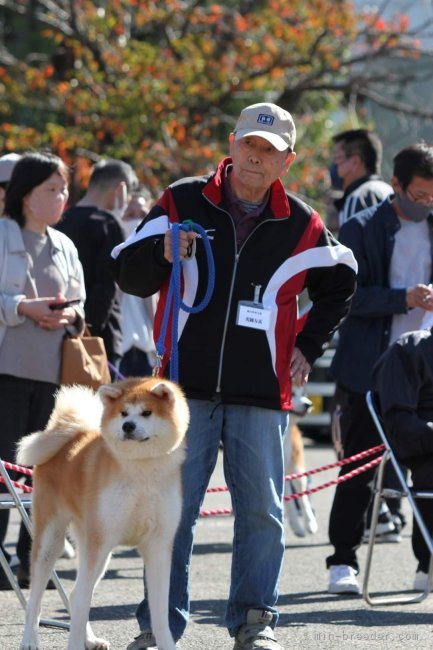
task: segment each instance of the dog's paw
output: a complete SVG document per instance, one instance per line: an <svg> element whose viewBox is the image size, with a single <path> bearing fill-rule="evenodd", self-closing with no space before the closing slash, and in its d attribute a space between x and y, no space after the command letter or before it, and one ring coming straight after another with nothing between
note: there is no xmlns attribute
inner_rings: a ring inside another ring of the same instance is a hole
<svg viewBox="0 0 433 650"><path fill-rule="evenodd" d="M305 537L306 535L305 529L303 527L299 520L290 520L290 525L293 532L297 537Z"/></svg>
<svg viewBox="0 0 433 650"><path fill-rule="evenodd" d="M309 519L305 522L307 531L311 534L315 534L318 530L318 524L316 519L315 517L310 519Z"/></svg>
<svg viewBox="0 0 433 650"><path fill-rule="evenodd" d="M285 503L286 514L290 527L295 535L299 537L305 537L306 533L303 525L303 521L297 508L293 501L290 501Z"/></svg>
<svg viewBox="0 0 433 650"><path fill-rule="evenodd" d="M110 646L109 642L103 639L99 638L94 638L90 641L86 642L86 650L109 650Z"/></svg>
<svg viewBox="0 0 433 650"><path fill-rule="evenodd" d="M20 650L40 650L40 647L38 641L34 641L36 642L31 642L21 643L20 648Z"/></svg>

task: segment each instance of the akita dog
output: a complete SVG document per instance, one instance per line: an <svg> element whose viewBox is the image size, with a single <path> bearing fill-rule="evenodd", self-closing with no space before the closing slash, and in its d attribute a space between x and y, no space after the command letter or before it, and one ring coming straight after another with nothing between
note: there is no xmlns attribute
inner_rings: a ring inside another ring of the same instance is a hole
<svg viewBox="0 0 433 650"><path fill-rule="evenodd" d="M183 441L189 422L188 406L180 388L172 382L155 378L131 378L100 388L96 394L89 388L76 386L60 388L54 410L45 430L25 437L19 442L17 461L21 464L34 466L32 503L34 534L31 559L31 589L21 650L35 650L39 649L38 628L42 596L55 562L63 548L66 530L70 524L78 548L78 572L71 598L71 621L68 650L107 650L110 643L95 636L88 621L93 590L105 571L114 547L124 545L136 547L144 561L153 632L160 650L176 650L168 623L168 606L172 548L181 513L181 467L184 457Z"/></svg>

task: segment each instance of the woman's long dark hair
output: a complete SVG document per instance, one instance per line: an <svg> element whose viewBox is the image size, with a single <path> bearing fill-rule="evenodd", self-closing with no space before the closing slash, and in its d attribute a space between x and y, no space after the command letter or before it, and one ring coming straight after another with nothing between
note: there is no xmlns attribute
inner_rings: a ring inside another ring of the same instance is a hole
<svg viewBox="0 0 433 650"><path fill-rule="evenodd" d="M69 180L68 170L62 159L51 153L45 152L25 153L14 167L13 172L6 191L4 213L6 215L17 222L20 227L24 227L25 221L23 210L23 199L36 187L40 185L54 173L59 173L65 180L68 184Z"/></svg>

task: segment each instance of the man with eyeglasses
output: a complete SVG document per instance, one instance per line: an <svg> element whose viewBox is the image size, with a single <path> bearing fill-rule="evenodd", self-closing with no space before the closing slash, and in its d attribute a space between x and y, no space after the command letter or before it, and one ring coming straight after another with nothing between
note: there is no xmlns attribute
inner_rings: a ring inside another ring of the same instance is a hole
<svg viewBox="0 0 433 650"><path fill-rule="evenodd" d="M334 148L332 154L332 163L329 169L333 189L342 189L344 194L333 202L338 213L338 223L339 227L357 212L379 203L392 193L392 187L381 179L380 175L382 155L382 144L378 136L371 131L364 129L354 129L339 133L333 137Z"/></svg>
<svg viewBox="0 0 433 650"><path fill-rule="evenodd" d="M372 388L372 370L379 356L404 332L422 329L427 313L433 311L432 271L433 211L433 146L420 143L404 148L395 156L392 181L393 194L382 202L353 216L341 228L339 240L352 250L359 265L358 284L349 316L340 329L340 336L331 369L337 385L334 401L333 434L339 435L344 458L381 443L365 403L365 392ZM337 486L330 516L329 529L330 541L335 550L326 560L330 573L328 592L333 593L360 593L356 575L359 570L356 552L362 541L366 514L371 497L371 484L375 470L370 470L351 480ZM354 469L355 463L341 469L341 476Z"/></svg>

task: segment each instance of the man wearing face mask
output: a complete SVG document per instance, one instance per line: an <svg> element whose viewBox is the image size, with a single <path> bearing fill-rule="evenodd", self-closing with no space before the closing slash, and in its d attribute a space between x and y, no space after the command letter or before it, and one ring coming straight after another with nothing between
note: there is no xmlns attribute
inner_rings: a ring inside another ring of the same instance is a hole
<svg viewBox="0 0 433 650"><path fill-rule="evenodd" d="M394 194L379 204L356 214L341 227L339 240L352 250L358 263L358 285L348 318L341 328L339 341L331 369L337 384L333 417L334 430L340 433L343 456L347 457L379 444L380 440L370 417L365 400L365 392L372 388L372 373L375 362L388 346L404 332L422 329L427 313L433 311L433 292L431 287L433 266L433 146L420 143L403 149L395 156L392 183ZM359 569L356 552L362 541L366 513L371 497L371 485L374 469L337 486L330 516L329 529L330 542L335 548L334 554L327 558L327 566L330 570L329 593L360 593L356 575ZM353 463L341 469L340 476L355 468Z"/></svg>
<svg viewBox="0 0 433 650"><path fill-rule="evenodd" d="M338 223L339 227L357 212L379 203L392 193L392 187L381 179L380 173L382 156L382 145L378 136L374 133L365 129L355 129L342 132L333 137L334 148L332 154L332 163L329 169L332 189L344 191L342 196L335 199L334 204L338 214Z"/></svg>
<svg viewBox="0 0 433 650"><path fill-rule="evenodd" d="M110 254L113 247L124 241L124 232L119 224L134 190L138 187L138 180L131 166L121 160L107 159L97 163L92 172L87 191L77 204L69 208L64 214L62 220L57 227L71 238L75 244L83 267L86 290L85 314L91 335L103 337L109 361L117 367L121 359L121 318L119 290L112 275L110 264Z"/></svg>

